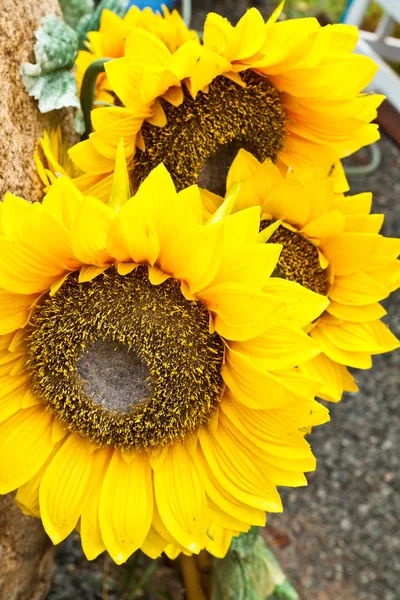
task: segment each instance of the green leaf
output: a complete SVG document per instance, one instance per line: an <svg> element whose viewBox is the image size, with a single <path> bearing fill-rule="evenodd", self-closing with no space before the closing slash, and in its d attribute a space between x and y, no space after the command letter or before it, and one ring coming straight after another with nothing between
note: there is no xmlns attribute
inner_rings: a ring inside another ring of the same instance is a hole
<svg viewBox="0 0 400 600"><path fill-rule="evenodd" d="M40 74L48 73L61 68L71 69L73 67L78 48L78 41L76 32L65 23L53 15L48 15L42 20L40 28L36 31L35 36L37 40L34 47L34 51L36 62L36 66L26 62L23 66L35 67L40 69ZM33 73L26 73L30 75Z"/></svg>
<svg viewBox="0 0 400 600"><path fill-rule="evenodd" d="M298 595L292 586L287 582L286 578L274 556L268 548L264 540L258 533L258 528L251 528L249 532L233 539L230 550L223 560L213 559L213 576L211 600L298 600Z"/></svg>
<svg viewBox="0 0 400 600"><path fill-rule="evenodd" d="M71 27L76 30L82 18L87 15L92 15L94 8L94 0L59 0L65 22Z"/></svg>
<svg viewBox="0 0 400 600"><path fill-rule="evenodd" d="M39 102L39 110L43 113L69 106L80 108L80 103L78 97L77 86L75 77L71 71L77 54L78 46L78 37L75 31L65 23L53 15L49 15L42 20L41 27L35 32L36 41L34 48L36 64L26 63L21 65L20 71L26 91Z"/></svg>
<svg viewBox="0 0 400 600"><path fill-rule="evenodd" d="M76 80L73 74L69 71L61 69L52 73L46 73L37 77L31 77L23 74L23 82L26 89L29 94L39 101L39 110L43 113L69 106L80 108L80 104L77 94Z"/></svg>

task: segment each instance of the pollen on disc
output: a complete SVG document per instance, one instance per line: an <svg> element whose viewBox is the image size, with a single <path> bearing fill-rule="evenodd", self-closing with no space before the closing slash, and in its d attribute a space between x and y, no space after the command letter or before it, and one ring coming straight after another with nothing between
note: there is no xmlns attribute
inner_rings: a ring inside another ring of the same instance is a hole
<svg viewBox="0 0 400 600"><path fill-rule="evenodd" d="M185 435L207 422L216 409L223 390L221 371L224 353L222 341L217 333L209 333L209 312L201 302L188 300L182 295L179 282L171 278L159 285L154 285L149 281L147 267L139 267L124 277L112 267L88 283L79 283L77 275L71 275L54 296L48 296L35 310L28 337L29 358L28 363L34 391L68 429L79 433L97 444L123 448L145 448L184 439Z"/></svg>

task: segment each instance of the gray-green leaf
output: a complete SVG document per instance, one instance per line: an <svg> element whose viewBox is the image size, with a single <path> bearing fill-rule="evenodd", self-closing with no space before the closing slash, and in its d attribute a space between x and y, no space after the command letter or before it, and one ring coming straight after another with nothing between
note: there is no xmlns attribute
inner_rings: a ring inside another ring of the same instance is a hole
<svg viewBox="0 0 400 600"><path fill-rule="evenodd" d="M20 70L25 88L29 94L39 101L39 110L43 113L69 106L80 108L76 80L71 70L77 55L78 43L78 37L75 31L65 23L53 15L49 15L42 20L41 26L35 34L37 41L34 47L36 64L26 63L22 64Z"/></svg>
<svg viewBox="0 0 400 600"><path fill-rule="evenodd" d="M80 108L80 103L77 94L77 89L76 80L73 74L69 71L61 69L52 73L46 73L37 77L31 77L27 75L23 75L23 82L28 93L39 101L39 110L43 113L69 106Z"/></svg>
<svg viewBox="0 0 400 600"><path fill-rule="evenodd" d="M258 528L251 528L247 534L241 534L238 538L234 538L227 556L223 560L213 559L213 579L211 600L298 600L298 595L292 586L287 582L286 578L274 556L268 548L264 540L258 533Z"/></svg>
<svg viewBox="0 0 400 600"><path fill-rule="evenodd" d="M76 30L78 25L83 17L86 15L92 15L94 8L94 0L59 0L65 22L71 27Z"/></svg>
<svg viewBox="0 0 400 600"><path fill-rule="evenodd" d="M34 51L36 62L35 67L40 67L40 74L48 73L61 68L71 69L77 56L78 44L77 34L73 29L54 15L48 15L42 20L40 28L36 31L35 36L37 40L34 47ZM23 67L30 64L26 62Z"/></svg>

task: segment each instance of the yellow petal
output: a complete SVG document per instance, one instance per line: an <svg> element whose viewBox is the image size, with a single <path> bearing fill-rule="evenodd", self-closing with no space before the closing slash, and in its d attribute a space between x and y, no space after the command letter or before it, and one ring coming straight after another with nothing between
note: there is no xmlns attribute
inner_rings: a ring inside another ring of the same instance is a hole
<svg viewBox="0 0 400 600"><path fill-rule="evenodd" d="M162 536L158 534L154 527L151 527L147 536L141 547L142 552L154 560L154 559L158 558L165 549L168 544L166 540Z"/></svg>
<svg viewBox="0 0 400 600"><path fill-rule="evenodd" d="M133 57L142 65L151 64L156 64L161 66L165 66L171 58L171 54L165 43L154 34L143 29L136 28L132 28L126 39L125 46L125 55Z"/></svg>
<svg viewBox="0 0 400 600"><path fill-rule="evenodd" d="M75 184L76 180L72 182L69 177L59 177L51 186L42 203L46 210L62 224L66 229L70 231L83 198L82 194Z"/></svg>
<svg viewBox="0 0 400 600"><path fill-rule="evenodd" d="M199 440L205 457L213 473L225 490L238 500L255 508L272 512L282 512L282 504L276 488L269 482L267 472L262 469L262 465L255 455L250 452L239 443L235 439L225 426L220 424L215 435L211 435L204 427L199 430Z"/></svg>
<svg viewBox="0 0 400 600"><path fill-rule="evenodd" d="M225 218L231 214L234 205L240 189L240 183L233 183L229 188L221 204L207 222L207 224L217 223Z"/></svg>
<svg viewBox="0 0 400 600"><path fill-rule="evenodd" d="M209 311L215 315L215 329L219 334L227 339L238 341L249 339L261 334L274 324L282 315L286 309L284 303L261 291L256 288L238 283L220 283L203 291L199 295L205 303Z"/></svg>
<svg viewBox="0 0 400 600"><path fill-rule="evenodd" d="M386 298L389 294L389 290L369 275L361 271L359 271L348 276L340 277L336 277L334 281L333 286L329 293L330 299L338 303L353 306L360 306L371 304Z"/></svg>
<svg viewBox="0 0 400 600"><path fill-rule="evenodd" d="M250 179L260 166L261 164L251 153L242 148L240 148L229 169L226 186L228 190L234 182L241 182Z"/></svg>
<svg viewBox="0 0 400 600"><path fill-rule="evenodd" d="M352 351L344 350L339 348L326 337L319 327L315 327L310 333L313 338L320 343L323 351L330 359L343 365L363 369L369 369L372 365L371 357L368 352Z"/></svg>
<svg viewBox="0 0 400 600"><path fill-rule="evenodd" d="M384 215L378 214L374 214L372 215L350 215L346 217L345 224L345 231L349 232L372 233L379 233L384 221Z"/></svg>
<svg viewBox="0 0 400 600"><path fill-rule="evenodd" d="M2 335L14 331L25 324L28 318L31 307L39 297L35 294L27 295L14 294L0 289L0 335Z"/></svg>
<svg viewBox="0 0 400 600"><path fill-rule="evenodd" d="M311 449L309 445L296 427L281 414L280 409L272 410L260 410L255 413L253 409L249 408L238 402L234 398L230 393L225 394L220 406L221 410L226 416L253 444L261 449L267 454L284 458L304 458L310 456Z"/></svg>
<svg viewBox="0 0 400 600"><path fill-rule="evenodd" d="M91 281L104 272L108 267L108 265L100 267L96 266L89 265L85 265L81 267L79 273L78 282L83 283Z"/></svg>
<svg viewBox="0 0 400 600"><path fill-rule="evenodd" d="M286 319L296 326L303 327L307 326L320 315L326 309L329 304L329 300L324 296L313 292L296 283L273 277L269 279L264 289L265 292L273 297L277 300L281 300L285 302L286 308L284 315Z"/></svg>
<svg viewBox="0 0 400 600"><path fill-rule="evenodd" d="M125 203L132 196L130 188L130 183L126 161L125 157L124 142L122 137L117 148L115 167L112 181L112 185L110 197L108 204L116 213Z"/></svg>
<svg viewBox="0 0 400 600"><path fill-rule="evenodd" d="M33 478L23 485L19 487L15 499L16 503L23 513L29 516L33 516L40 519L39 491L41 482L45 471L58 450L61 446L61 443L56 443L51 453L43 465L35 475Z"/></svg>
<svg viewBox="0 0 400 600"><path fill-rule="evenodd" d="M284 485L294 487L308 485L303 473L313 471L316 466L316 461L310 448L305 456L292 458L276 456L268 453L239 430L223 412L220 418L220 423L226 430L232 438L237 440L237 445L244 447L249 454L255 457L255 462L259 471L267 478L272 487L279 485Z"/></svg>
<svg viewBox="0 0 400 600"><path fill-rule="evenodd" d="M160 246L156 231L149 206L141 196L135 196L123 206L109 230L107 244L107 251L115 258L119 261L133 261L137 263L143 263L153 265L159 256Z"/></svg>
<svg viewBox="0 0 400 600"><path fill-rule="evenodd" d="M154 478L155 494L159 513L162 521L169 532L178 543L191 552L197 552L204 547L206 539L207 517L206 497L192 460L183 444L176 442L169 448L167 456L159 468L154 471Z"/></svg>
<svg viewBox="0 0 400 600"><path fill-rule="evenodd" d="M109 173L113 170L115 161L111 158L107 158L99 153L94 146L92 141L88 139L73 146L69 149L68 153L72 161L85 173L98 174ZM98 110L102 110L100 107Z"/></svg>
<svg viewBox="0 0 400 600"><path fill-rule="evenodd" d="M21 222L20 227L21 241L15 243L5 238L0 238L0 249L2 257L2 263L0 269L0 286L9 291L25 294L32 294L40 292L46 289L65 272L76 268L80 265L73 255L70 240L70 235L67 229L39 203L34 203L31 207L27 218Z"/></svg>
<svg viewBox="0 0 400 600"><path fill-rule="evenodd" d="M363 270L368 275L374 278L374 280L378 282L390 291L396 290L400 285L400 261L395 260L395 259L383 256L374 256Z"/></svg>
<svg viewBox="0 0 400 600"><path fill-rule="evenodd" d="M214 214L222 204L224 200L224 198L205 189L199 188L200 193L202 202L202 206L203 222L206 223Z"/></svg>
<svg viewBox="0 0 400 600"><path fill-rule="evenodd" d="M221 251L221 242L224 234L223 226L220 222L216 224L203 226L180 236L169 245L164 254L161 263L161 270L187 283L191 293L195 293L207 286L214 276L218 269Z"/></svg>
<svg viewBox="0 0 400 600"><path fill-rule="evenodd" d="M378 303L367 304L362 306L354 306L342 304L331 300L329 307L327 309L328 313L340 319L348 321L361 323L379 319L387 314L385 309Z"/></svg>
<svg viewBox="0 0 400 600"><path fill-rule="evenodd" d="M305 235L308 237L320 240L327 237L337 236L344 231L345 223L345 216L339 211L329 211L324 215L320 216L307 224L301 231Z"/></svg>
<svg viewBox="0 0 400 600"><path fill-rule="evenodd" d="M222 527L213 524L210 528L210 536L207 541L206 546L206 550L211 554L217 558L221 559L225 557L230 547L232 541L233 533L232 531L229 531Z"/></svg>
<svg viewBox="0 0 400 600"><path fill-rule="evenodd" d="M128 464L124 461L119 450L115 450L107 470L101 490L99 510L99 517L101 534L107 550L117 564L125 562L143 543L150 528L153 512L153 496L150 466L146 454L138 453Z"/></svg>
<svg viewBox="0 0 400 600"><path fill-rule="evenodd" d="M89 483L87 490L87 501L81 515L80 526L80 530L83 550L87 559L91 561L106 549L101 534L99 520L99 510L100 494L104 477L113 451L109 448L103 448L93 452L92 464Z"/></svg>
<svg viewBox="0 0 400 600"><path fill-rule="evenodd" d="M370 213L372 206L372 193L367 192L351 196L347 196L339 195L335 196L332 201L332 207L339 210L346 215L367 215Z"/></svg>
<svg viewBox="0 0 400 600"><path fill-rule="evenodd" d="M25 200L7 192L4 197L2 209L2 223L4 234L7 238L13 241L21 241L21 230L20 226L22 221L30 218L30 216L32 205Z"/></svg>
<svg viewBox="0 0 400 600"><path fill-rule="evenodd" d="M235 282L259 288L265 284L274 270L281 252L282 246L278 244L249 244L241 248L235 249L221 257L219 269L210 286L214 286L226 282Z"/></svg>
<svg viewBox="0 0 400 600"><path fill-rule="evenodd" d="M138 268L139 265L135 263L130 262L128 263L118 263L117 266L117 271L119 275L124 276L130 273L137 268ZM151 268L153 267L149 267L149 269Z"/></svg>
<svg viewBox="0 0 400 600"><path fill-rule="evenodd" d="M303 364L300 367L301 372L308 376L320 379L323 383L320 393L326 398L332 401L337 402L341 400L343 391L344 391L341 370L342 366L328 358L325 354L322 353L310 361Z"/></svg>
<svg viewBox="0 0 400 600"><path fill-rule="evenodd" d="M226 356L226 360L222 370L222 376L226 384L236 399L247 407L255 409L270 409L278 407L285 403L286 399L287 389L283 383L273 375L267 372L254 363L245 354L228 349Z"/></svg>
<svg viewBox="0 0 400 600"><path fill-rule="evenodd" d="M229 253L229 252L241 247L245 244L252 244L257 242L260 222L260 206L255 206L235 213L226 218L224 222L223 254Z"/></svg>
<svg viewBox="0 0 400 600"><path fill-rule="evenodd" d="M288 322L281 320L266 332L259 336L243 342L229 342L230 349L237 350L250 357L253 362L263 369L270 371L284 369L294 367L317 356L321 351L320 346L301 330L293 326Z"/></svg>
<svg viewBox="0 0 400 600"><path fill-rule="evenodd" d="M316 97L326 96L331 98L344 99L357 95L369 84L377 70L377 65L369 57L358 55L349 55L345 61L315 67L311 69L303 68L294 69L283 74L272 78L274 85L281 91L287 92L294 96L307 98L311 96ZM337 80L341 82L340 86L336 85Z"/></svg>
<svg viewBox="0 0 400 600"><path fill-rule="evenodd" d="M327 408L314 400L303 401L299 401L299 398L295 398L290 403L286 404L278 410L281 416L288 419L299 431L305 432L305 430L309 432L310 428L328 422L330 419L329 412Z"/></svg>
<svg viewBox="0 0 400 600"><path fill-rule="evenodd" d="M324 254L333 265L337 276L344 276L349 275L365 267L379 246L379 236L375 234L344 233L337 238L329 239L325 241L321 248Z"/></svg>
<svg viewBox="0 0 400 600"><path fill-rule="evenodd" d="M147 116L147 113L139 114L134 113L132 116L122 118L114 123L109 124L101 129L90 134L90 140L96 152L107 159L115 161L118 146L122 138L124 142L125 157L129 160L133 155L135 151L136 141L136 136L140 129L143 123L143 119ZM101 172L105 172L103 169Z"/></svg>
<svg viewBox="0 0 400 600"><path fill-rule="evenodd" d="M243 502L231 495L219 481L217 476L213 472L200 446L198 446L196 456L196 469L203 484L208 497L213 501L220 511L240 520L245 523L261 526L265 526L265 512L260 508L256 508Z"/></svg>
<svg viewBox="0 0 400 600"><path fill-rule="evenodd" d="M233 28L227 19L216 13L211 12L207 15L204 27L204 31L203 40L206 47L218 54L223 53L233 32Z"/></svg>
<svg viewBox="0 0 400 600"><path fill-rule="evenodd" d="M106 242L109 229L112 221L115 216L115 212L103 203L95 198L89 197L84 198L80 206L72 228L72 246L74 253L81 263L89 265L102 266L108 263L112 260L106 249Z"/></svg>
<svg viewBox="0 0 400 600"><path fill-rule="evenodd" d="M327 323L325 319L319 323L319 329L327 340L336 347L342 350L349 350L353 352L357 352L380 353L396 349L399 345L397 339L392 335L387 327L378 320L366 323L357 323L343 322L339 325L335 326Z"/></svg>
<svg viewBox="0 0 400 600"><path fill-rule="evenodd" d="M43 525L50 538L56 544L64 540L75 527L78 521L87 500L87 487L91 471L93 458L90 452L90 444L84 439L77 435L70 435L54 457L44 474L40 488L39 495L40 509Z"/></svg>
<svg viewBox="0 0 400 600"><path fill-rule="evenodd" d="M7 376L0 378L0 423L7 420L10 416L14 414L22 408L25 395L29 392L31 385L31 378L26 372L16 376L5 375ZM24 358L24 364L26 361Z"/></svg>
<svg viewBox="0 0 400 600"><path fill-rule="evenodd" d="M0 452L1 456L0 467L0 494L7 494L30 480L42 466L51 452L53 447L51 439L51 427L53 419L50 413L44 410L42 405L19 411L0 425Z"/></svg>
<svg viewBox="0 0 400 600"><path fill-rule="evenodd" d="M265 40L266 34L265 22L260 12L255 8L250 8L241 18L233 30L227 47L224 53L225 58L231 62L245 60L258 53Z"/></svg>
<svg viewBox="0 0 400 600"><path fill-rule="evenodd" d="M239 520L223 511L208 497L207 502L208 507L210 516L210 521L214 524L218 525L224 528L239 532L247 532L249 529L249 524Z"/></svg>
<svg viewBox="0 0 400 600"><path fill-rule="evenodd" d="M191 232L201 225L202 220L201 213L201 200L199 190L196 186L191 186L172 196L169 203L162 208L160 207L157 215L154 210L152 212L160 242L160 250L159 261L163 261L164 252L172 243L174 239L183 234Z"/></svg>

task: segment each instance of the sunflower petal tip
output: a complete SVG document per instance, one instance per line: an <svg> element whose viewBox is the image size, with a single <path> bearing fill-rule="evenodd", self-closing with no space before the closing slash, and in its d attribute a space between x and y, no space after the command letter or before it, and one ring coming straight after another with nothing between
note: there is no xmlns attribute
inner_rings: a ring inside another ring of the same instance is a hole
<svg viewBox="0 0 400 600"><path fill-rule="evenodd" d="M116 210L123 206L131 196L130 184L125 154L125 148L124 139L121 137L117 148L115 166L110 197L108 205Z"/></svg>

